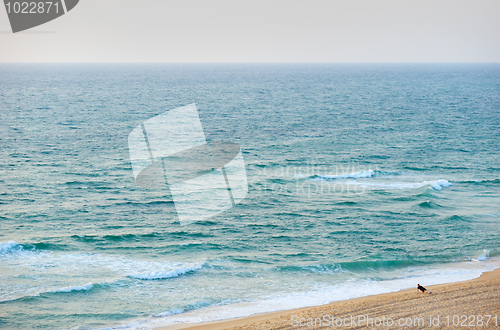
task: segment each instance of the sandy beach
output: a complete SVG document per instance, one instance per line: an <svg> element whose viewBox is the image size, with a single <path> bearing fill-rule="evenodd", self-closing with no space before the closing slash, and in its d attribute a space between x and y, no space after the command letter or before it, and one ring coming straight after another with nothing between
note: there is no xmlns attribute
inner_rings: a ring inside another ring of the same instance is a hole
<svg viewBox="0 0 500 330"><path fill-rule="evenodd" d="M416 288L385 294L371 296L344 301L339 301L325 305L271 313L223 321L198 324L186 324L157 328L163 330L186 329L283 329L306 328L316 329L327 328L343 328L356 329L377 328L420 329L469 328L494 329L500 327L500 268L494 271L483 273L479 278L467 281L429 286L425 287L432 293L426 294L417 292Z"/></svg>

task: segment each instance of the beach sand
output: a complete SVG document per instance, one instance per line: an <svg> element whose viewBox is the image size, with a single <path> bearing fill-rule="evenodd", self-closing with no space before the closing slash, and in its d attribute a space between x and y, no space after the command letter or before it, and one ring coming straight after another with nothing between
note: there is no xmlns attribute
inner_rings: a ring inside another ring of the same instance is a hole
<svg viewBox="0 0 500 330"><path fill-rule="evenodd" d="M482 274L479 278L462 282L425 286L432 294L417 293L416 288L385 294L371 296L344 301L339 301L325 305L263 314L243 318L196 324L184 324L160 328L162 330L187 329L195 330L230 329L288 329L307 328L311 329L332 328L358 329L375 328L419 329L471 328L478 329L500 329L500 269Z"/></svg>

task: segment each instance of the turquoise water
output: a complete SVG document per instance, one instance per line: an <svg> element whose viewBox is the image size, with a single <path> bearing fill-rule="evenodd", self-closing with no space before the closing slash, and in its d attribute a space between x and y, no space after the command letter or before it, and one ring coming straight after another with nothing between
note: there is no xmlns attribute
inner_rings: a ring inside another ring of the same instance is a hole
<svg viewBox="0 0 500 330"><path fill-rule="evenodd" d="M405 288L475 278L482 272L500 267L500 202L500 65L334 65L318 64L206 65L4 64L0 66L0 328L22 328L91 329L115 326L149 328L158 325L212 320L311 305ZM249 189L246 200L220 215L184 226L179 223L169 191L142 188L134 183L126 141L132 128L162 112L196 102L207 139L238 142L245 158Z"/></svg>

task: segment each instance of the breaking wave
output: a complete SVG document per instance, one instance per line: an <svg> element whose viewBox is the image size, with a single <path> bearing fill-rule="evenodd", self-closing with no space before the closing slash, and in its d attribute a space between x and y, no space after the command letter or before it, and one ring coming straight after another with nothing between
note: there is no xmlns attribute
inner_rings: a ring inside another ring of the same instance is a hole
<svg viewBox="0 0 500 330"><path fill-rule="evenodd" d="M178 277L185 274L191 273L200 269L203 267L204 263L200 263L192 266L185 267L181 267L166 271L147 273L143 273L128 275L128 277L137 279L146 280L158 280L171 278Z"/></svg>
<svg viewBox="0 0 500 330"><path fill-rule="evenodd" d="M440 191L453 185L452 183L445 179L433 180L428 180L419 182L401 181L391 181L390 178L395 177L396 173L369 170L365 171L356 172L332 175L313 175L308 177L309 180L314 181L328 181L343 180L341 184L352 185L358 185L366 188L379 189L399 189L403 190L408 189L416 189L428 186L434 190ZM366 179L368 178L374 178L374 180L356 180L359 179ZM295 176L299 178L303 176Z"/></svg>

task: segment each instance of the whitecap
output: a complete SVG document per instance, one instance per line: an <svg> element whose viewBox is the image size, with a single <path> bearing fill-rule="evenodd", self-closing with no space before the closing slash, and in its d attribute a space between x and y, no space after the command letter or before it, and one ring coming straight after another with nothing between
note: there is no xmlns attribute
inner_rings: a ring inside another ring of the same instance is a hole
<svg viewBox="0 0 500 330"><path fill-rule="evenodd" d="M368 171L355 172L335 175L318 175L311 178L311 180L326 180L345 179L350 179L367 178L374 177L376 173L372 170L368 170Z"/></svg>
<svg viewBox="0 0 500 330"><path fill-rule="evenodd" d="M202 264L197 264L190 266L185 267L181 267L165 271L156 272L148 273L141 273L128 275L128 277L133 278L144 280L155 280L172 278L180 276L201 269L205 263L200 263Z"/></svg>
<svg viewBox="0 0 500 330"><path fill-rule="evenodd" d="M442 180L434 181L429 182L429 183L433 189L441 191L444 187L445 188L452 186L452 183L444 179L440 179Z"/></svg>
<svg viewBox="0 0 500 330"><path fill-rule="evenodd" d="M74 286L66 287L49 291L46 292L48 293L67 293L77 291L88 291L94 288L94 285L91 283L87 283L87 284L79 286Z"/></svg>
<svg viewBox="0 0 500 330"><path fill-rule="evenodd" d="M434 181L412 182L390 182L384 181L370 182L362 181L364 182L352 181L343 182L342 184L347 185L355 185L363 187L369 189L396 189L400 190L417 189L427 186L435 190L440 191L444 188L454 185L447 180L443 179Z"/></svg>
<svg viewBox="0 0 500 330"><path fill-rule="evenodd" d="M22 245L21 245L14 241L6 241L8 242L4 242L0 243L0 254L5 254L14 252L19 251L23 249Z"/></svg>

